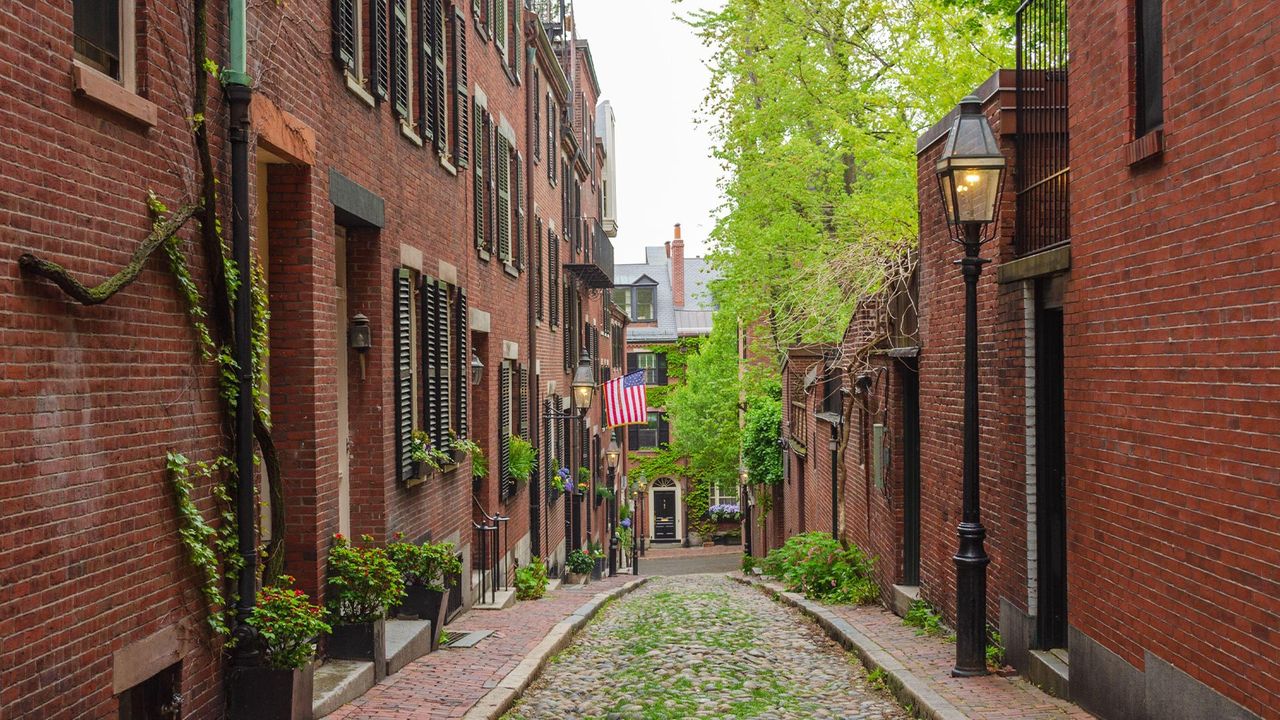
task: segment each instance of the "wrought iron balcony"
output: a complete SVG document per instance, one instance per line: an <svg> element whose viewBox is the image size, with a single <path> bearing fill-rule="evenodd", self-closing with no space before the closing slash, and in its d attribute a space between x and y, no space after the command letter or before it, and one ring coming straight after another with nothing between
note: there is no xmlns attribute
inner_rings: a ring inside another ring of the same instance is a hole
<svg viewBox="0 0 1280 720"><path fill-rule="evenodd" d="M582 258L575 258L575 262L565 264L565 269L577 275L591 288L613 288L614 266L614 249L611 241L598 220L594 219L588 223Z"/></svg>
<svg viewBox="0 0 1280 720"><path fill-rule="evenodd" d="M1067 244L1070 239L1069 212L1069 154L1067 69L1068 65L1067 0L1025 0L1017 12L1017 54L1016 87L1017 126L1016 145L1016 185L1017 191L1014 248L1017 255L1027 255Z"/></svg>

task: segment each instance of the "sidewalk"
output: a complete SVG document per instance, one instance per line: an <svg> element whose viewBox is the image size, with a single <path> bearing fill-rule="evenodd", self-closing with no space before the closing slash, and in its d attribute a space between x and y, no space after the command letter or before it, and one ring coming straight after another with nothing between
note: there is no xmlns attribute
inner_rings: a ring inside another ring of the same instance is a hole
<svg viewBox="0 0 1280 720"><path fill-rule="evenodd" d="M854 652L869 669L883 668L888 686L905 706L913 707L920 717L942 720L1082 720L1094 717L1069 702L1050 696L1021 678L992 675L978 678L954 678L949 674L954 662L955 645L943 639L916 635L914 629L903 625L900 617L878 606L823 605L786 591L780 584L731 572L730 577L739 582L752 585L814 618L832 638Z"/></svg>
<svg viewBox="0 0 1280 720"><path fill-rule="evenodd" d="M620 575L583 586L561 587L540 600L518 602L508 609L496 611L468 611L446 627L447 631L494 631L474 648L444 649L424 656L384 680L363 696L327 716L325 720L440 720L463 717L476 705L493 705L499 698L487 697L495 689L494 696L512 694L505 691L515 683L528 680L529 660L536 664L547 657L534 659L559 641L568 642L576 628L562 622L572 619L576 625L584 624L603 602L594 602L603 593L622 594L623 586L638 579L630 575Z"/></svg>
<svg viewBox="0 0 1280 720"><path fill-rule="evenodd" d="M641 568L644 569L644 561L648 560L678 558L684 558L725 555L735 555L740 556L744 553L742 545L716 545L709 547L698 546L689 548L658 546L649 546L645 555L641 557Z"/></svg>

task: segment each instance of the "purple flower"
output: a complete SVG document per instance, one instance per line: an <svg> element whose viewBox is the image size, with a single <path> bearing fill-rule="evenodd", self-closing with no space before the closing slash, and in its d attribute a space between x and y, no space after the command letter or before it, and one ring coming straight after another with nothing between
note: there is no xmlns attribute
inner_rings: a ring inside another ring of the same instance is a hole
<svg viewBox="0 0 1280 720"><path fill-rule="evenodd" d="M632 524L630 518L626 518L620 521L620 525L625 528L630 528Z"/></svg>

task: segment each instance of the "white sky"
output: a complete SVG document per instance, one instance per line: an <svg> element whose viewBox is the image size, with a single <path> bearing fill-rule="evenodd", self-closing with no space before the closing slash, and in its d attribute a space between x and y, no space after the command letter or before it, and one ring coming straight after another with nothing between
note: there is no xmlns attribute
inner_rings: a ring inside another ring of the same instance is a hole
<svg viewBox="0 0 1280 720"><path fill-rule="evenodd" d="M643 248L670 240L674 223L681 222L686 256L704 255L720 197L717 182L721 170L711 155L712 144L707 125L695 125L695 118L704 117L702 106L710 76L703 60L710 54L688 26L674 18L701 9L722 6L721 0L574 0L577 33L589 41L604 97L610 99L616 116L618 234L614 241L616 263L644 262Z"/></svg>

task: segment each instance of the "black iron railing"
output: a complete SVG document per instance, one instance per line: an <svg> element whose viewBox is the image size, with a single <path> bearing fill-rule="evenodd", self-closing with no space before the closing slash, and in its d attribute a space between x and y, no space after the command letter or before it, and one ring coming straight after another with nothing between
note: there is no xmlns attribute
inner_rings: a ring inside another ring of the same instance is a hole
<svg viewBox="0 0 1280 720"><path fill-rule="evenodd" d="M614 250L611 240L604 231L598 219L586 219L584 223L587 236L584 240L585 250L580 262L566 263L565 268L582 278L589 288L608 288L613 286L614 266Z"/></svg>
<svg viewBox="0 0 1280 720"><path fill-rule="evenodd" d="M1017 191L1014 249L1017 255L1027 255L1068 243L1070 238L1069 216L1068 49L1066 0L1025 0L1016 14L1016 97L1017 121L1015 178Z"/></svg>

